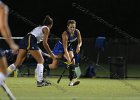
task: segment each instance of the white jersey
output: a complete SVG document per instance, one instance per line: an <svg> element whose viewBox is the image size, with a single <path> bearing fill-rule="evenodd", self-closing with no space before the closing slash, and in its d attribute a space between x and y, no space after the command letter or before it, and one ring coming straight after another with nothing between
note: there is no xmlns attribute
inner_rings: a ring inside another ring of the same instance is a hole
<svg viewBox="0 0 140 100"><path fill-rule="evenodd" d="M43 41L44 34L42 29L45 27L48 27L46 26L40 26L35 28L28 34L30 34L34 35L37 39L37 43L41 43L39 42Z"/></svg>

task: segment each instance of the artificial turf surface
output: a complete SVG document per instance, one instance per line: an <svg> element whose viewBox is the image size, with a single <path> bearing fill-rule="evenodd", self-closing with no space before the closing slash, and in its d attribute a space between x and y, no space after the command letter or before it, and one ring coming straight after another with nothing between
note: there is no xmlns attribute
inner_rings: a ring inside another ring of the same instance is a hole
<svg viewBox="0 0 140 100"><path fill-rule="evenodd" d="M49 81L53 83L52 84L51 86L41 87L36 87L36 82L35 78L15 78L9 77L6 81L6 83L11 90L12 92L15 96L17 100L140 100L140 80L138 79L127 79L125 80L109 79L94 78L90 79L81 79L80 78L81 82L79 85L72 87L68 86L69 81L68 78L62 78L61 82L58 85L56 82L58 78L49 78ZM1 88L0 90L0 100L8 100L8 98L7 96Z"/></svg>

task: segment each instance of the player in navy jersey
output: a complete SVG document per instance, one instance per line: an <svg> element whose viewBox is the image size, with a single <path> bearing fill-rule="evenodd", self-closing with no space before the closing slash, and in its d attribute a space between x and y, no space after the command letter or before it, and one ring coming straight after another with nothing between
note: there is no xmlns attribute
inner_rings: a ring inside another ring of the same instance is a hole
<svg viewBox="0 0 140 100"><path fill-rule="evenodd" d="M80 32L77 28L76 30L76 21L74 20L68 20L67 23L67 30L62 33L62 41L58 41L54 47L52 51L54 55L55 55L59 58L62 58L64 55L64 57L67 61L67 62L72 64L75 65L75 59L71 59L74 57L74 51L77 55L80 51L80 49L82 45L82 40ZM70 81L69 86L73 86L79 84L80 82L81 81L77 81L73 82L74 74L73 70L75 69L73 68L69 68L70 76L69 74ZM58 64L58 60L56 59L55 59L51 62L53 63L48 65L50 66L47 66L48 71L50 69L56 69ZM73 44L76 42L76 41L78 42L76 47L75 49Z"/></svg>

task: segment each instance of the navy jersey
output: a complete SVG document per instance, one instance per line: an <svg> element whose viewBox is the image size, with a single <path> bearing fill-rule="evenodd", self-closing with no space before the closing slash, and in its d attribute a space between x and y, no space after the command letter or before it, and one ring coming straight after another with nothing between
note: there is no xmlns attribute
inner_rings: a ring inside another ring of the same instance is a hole
<svg viewBox="0 0 140 100"><path fill-rule="evenodd" d="M67 31L66 30L68 37L68 51L72 51L75 50L76 46L75 47L75 43L77 39L78 34L77 36L77 31L76 29L74 33L71 37L71 34ZM58 41L55 45L53 49L54 50L52 50L55 55L58 55L65 52L64 51L63 45L61 41Z"/></svg>
<svg viewBox="0 0 140 100"><path fill-rule="evenodd" d="M72 36L70 32L66 30L68 38L68 46L72 45L75 41L76 43L77 37L78 35L76 34L78 34L77 29L74 31L74 34Z"/></svg>

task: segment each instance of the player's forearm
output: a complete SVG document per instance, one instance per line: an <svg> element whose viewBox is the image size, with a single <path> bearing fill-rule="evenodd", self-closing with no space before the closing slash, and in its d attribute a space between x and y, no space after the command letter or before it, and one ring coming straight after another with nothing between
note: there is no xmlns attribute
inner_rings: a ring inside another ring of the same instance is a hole
<svg viewBox="0 0 140 100"><path fill-rule="evenodd" d="M82 42L79 42L77 46L80 47L82 46Z"/></svg>
<svg viewBox="0 0 140 100"><path fill-rule="evenodd" d="M48 43L43 42L43 45L46 50L50 56L53 56L53 53L52 53L50 48L48 44Z"/></svg>
<svg viewBox="0 0 140 100"><path fill-rule="evenodd" d="M80 35L78 38L78 45L77 46L81 47L82 45L82 39Z"/></svg>
<svg viewBox="0 0 140 100"><path fill-rule="evenodd" d="M81 47L82 45L82 38L79 30L78 34L78 38L77 36L78 40L78 45L76 46Z"/></svg>
<svg viewBox="0 0 140 100"><path fill-rule="evenodd" d="M71 59L70 59L68 51L65 49L64 48L65 57L68 62L71 62Z"/></svg>

